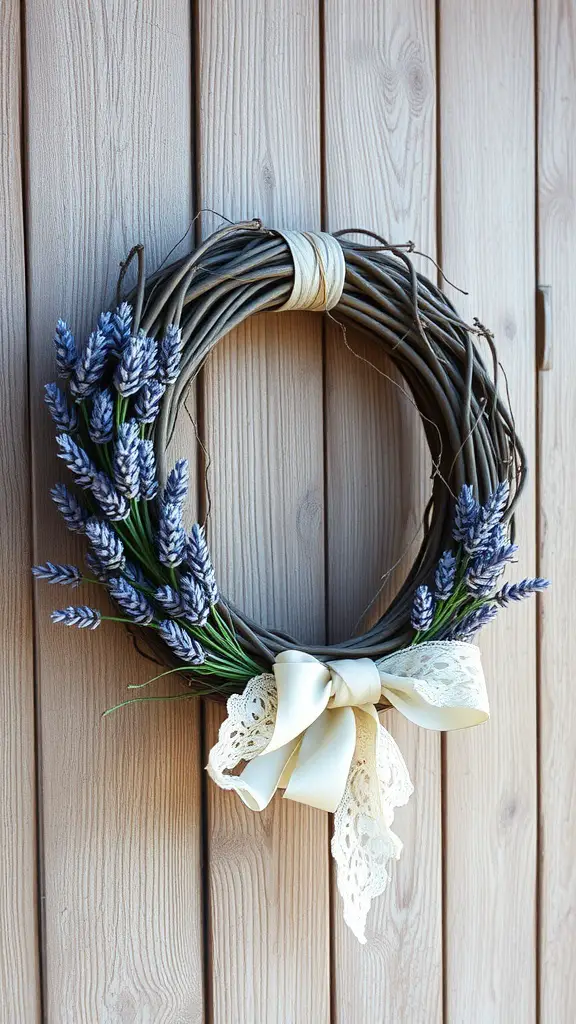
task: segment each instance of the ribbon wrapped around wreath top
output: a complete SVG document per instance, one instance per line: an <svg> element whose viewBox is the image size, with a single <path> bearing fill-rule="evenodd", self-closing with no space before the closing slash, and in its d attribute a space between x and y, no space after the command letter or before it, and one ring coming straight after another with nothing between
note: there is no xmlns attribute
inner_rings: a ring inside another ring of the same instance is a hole
<svg viewBox="0 0 576 1024"><path fill-rule="evenodd" d="M375 662L367 658L322 663L311 655L292 649L277 656L272 673L253 677L241 694L232 694L227 703L228 716L220 728L218 741L210 752L207 771L222 789L234 790L251 810L263 811L279 787L284 789L284 797L335 814L331 849L337 864L337 881L344 905L344 919L362 944L365 940L365 924L372 899L384 892L388 878L387 861L399 857L403 845L391 829L395 808L407 802L413 789L405 762L391 734L380 724L375 705L385 700L414 724L433 730L454 730L480 724L489 718L488 700L478 647L466 642L442 641L413 645ZM248 762L239 776L229 773L242 762Z"/></svg>

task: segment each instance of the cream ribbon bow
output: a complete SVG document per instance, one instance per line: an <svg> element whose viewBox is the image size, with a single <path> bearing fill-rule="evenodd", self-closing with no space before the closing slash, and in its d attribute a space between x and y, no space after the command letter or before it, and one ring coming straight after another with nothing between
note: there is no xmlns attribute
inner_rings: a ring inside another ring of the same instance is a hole
<svg viewBox="0 0 576 1024"><path fill-rule="evenodd" d="M344 901L344 918L360 941L365 943L365 924L371 900L384 891L388 878L386 861L398 858L403 844L391 830L395 808L406 803L413 791L406 765L390 733L380 724L375 704L385 699L413 723L428 729L449 730L478 725L489 717L488 700L478 647L467 643L448 641L422 644L403 649L376 662L366 658L323 663L306 653L290 649L277 656L272 673L252 678L242 694L234 694L227 702L228 716L220 728L219 739L209 754L208 773L221 788L234 790L251 810L262 811L280 787L285 798L335 813L332 853L337 863L338 886ZM239 776L228 773L242 761L249 762Z"/></svg>

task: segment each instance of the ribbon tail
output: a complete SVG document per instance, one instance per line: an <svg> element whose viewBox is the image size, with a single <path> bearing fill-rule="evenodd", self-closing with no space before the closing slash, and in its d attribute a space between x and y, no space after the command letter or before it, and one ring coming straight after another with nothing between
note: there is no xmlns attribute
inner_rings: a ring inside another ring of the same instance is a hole
<svg viewBox="0 0 576 1024"><path fill-rule="evenodd" d="M337 867L337 885L343 900L344 920L362 945L366 942L365 931L367 917L372 901L384 892L389 878L387 866L389 860L399 858L402 847L401 841L391 830L395 807L405 804L413 791L407 768L398 747L390 734L380 725L374 708L355 709L356 723L356 745L343 797L334 817L334 831L331 848Z"/></svg>

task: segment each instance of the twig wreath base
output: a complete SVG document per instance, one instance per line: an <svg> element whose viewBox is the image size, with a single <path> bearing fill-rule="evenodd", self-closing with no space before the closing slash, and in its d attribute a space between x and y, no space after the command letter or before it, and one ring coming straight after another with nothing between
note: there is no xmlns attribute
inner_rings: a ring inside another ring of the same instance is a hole
<svg viewBox="0 0 576 1024"><path fill-rule="evenodd" d="M386 888L388 860L399 857L401 843L391 829L395 808L407 802L413 787L399 749L378 718L377 709L392 706L417 726L433 729L465 728L487 720L488 700L475 635L501 608L546 588L547 581L536 577L501 585L500 577L517 552L511 537L511 516L525 481L526 462L510 410L498 393L498 359L491 334L479 323L467 327L441 290L414 269L407 246L394 246L370 232L310 233L271 231L254 220L220 229L192 254L146 279L142 247L137 247L140 280L131 300L100 316L96 329L79 352L67 324L59 320L55 337L57 365L68 386L46 385L46 401L58 428L59 453L85 497L58 483L51 493L70 530L87 536L89 577L75 566L46 563L33 569L36 576L51 583L75 586L85 581L105 586L119 613L107 616L88 606L70 606L52 613L53 621L94 630L106 618L124 623L157 653L163 670L155 678L180 672L196 692L227 699L227 717L209 757L208 772L221 788L234 790L251 810L263 810L280 787L286 798L334 813L333 852L346 921L362 943L371 900ZM380 620L367 632L335 646L299 644L293 637L257 624L220 595L203 527L196 522L188 535L183 524L189 464L181 458L168 473L165 454L189 388L216 342L254 313L295 309L325 311L344 329L350 324L372 336L397 366L419 411L433 465L432 493L426 509L420 551L400 591ZM475 342L484 337L492 363L488 368ZM371 244L348 239L362 233Z"/></svg>

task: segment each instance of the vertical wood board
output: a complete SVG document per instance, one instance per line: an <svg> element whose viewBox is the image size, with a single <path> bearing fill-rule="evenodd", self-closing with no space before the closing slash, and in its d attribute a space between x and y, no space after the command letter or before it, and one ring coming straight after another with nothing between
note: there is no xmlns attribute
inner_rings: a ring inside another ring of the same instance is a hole
<svg viewBox="0 0 576 1024"><path fill-rule="evenodd" d="M49 625L48 612L67 598L38 588L38 626L43 840L46 1014L49 1020L195 1022L203 1019L201 935L200 834L200 745L198 708L187 702L140 705L101 721L101 711L127 697L126 685L154 675L157 667L137 655L122 628L108 622L92 635ZM146 242L150 270L186 231L191 217L190 29L187 3L158 3L137 7L123 3L54 5L40 1L27 7L28 197L33 458L35 484L36 558L78 562L83 547L68 536L48 497L49 486L66 473L56 462L51 429L40 399L42 383L55 375L50 342L57 316L68 318L82 337L101 308L113 300L119 261L136 241ZM98 588L81 596L89 605L103 602Z"/></svg>

